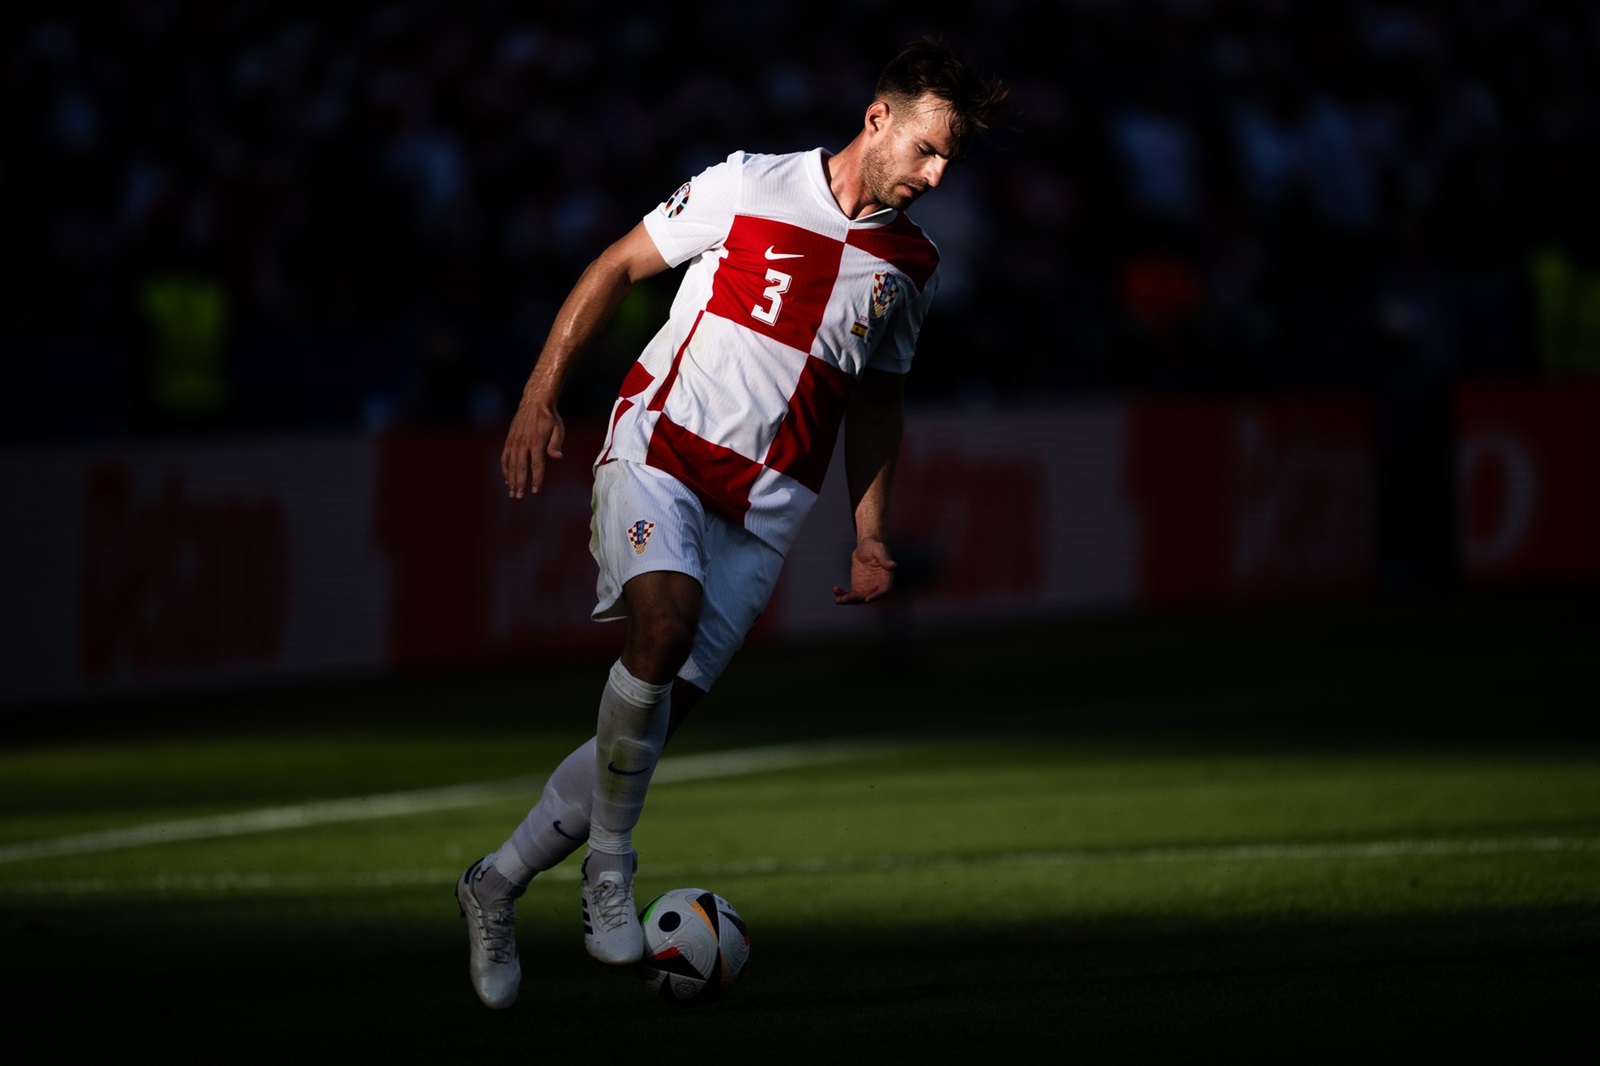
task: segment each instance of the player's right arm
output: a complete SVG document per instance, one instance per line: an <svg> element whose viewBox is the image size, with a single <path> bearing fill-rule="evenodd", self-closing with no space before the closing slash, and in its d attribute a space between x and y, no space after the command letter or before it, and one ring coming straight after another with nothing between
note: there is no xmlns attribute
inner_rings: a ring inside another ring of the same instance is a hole
<svg viewBox="0 0 1600 1066"><path fill-rule="evenodd" d="M597 337L635 284L667 269L667 264L641 223L591 261L561 305L535 365L526 382L502 452L502 471L509 496L519 500L525 491L537 493L544 483L546 459L561 459L565 427L556 405L577 358Z"/></svg>

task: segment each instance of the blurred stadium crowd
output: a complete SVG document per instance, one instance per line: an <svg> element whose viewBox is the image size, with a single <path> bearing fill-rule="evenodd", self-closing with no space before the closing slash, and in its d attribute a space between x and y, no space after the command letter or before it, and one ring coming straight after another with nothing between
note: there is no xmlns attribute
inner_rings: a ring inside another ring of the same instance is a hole
<svg viewBox="0 0 1600 1066"><path fill-rule="evenodd" d="M0 339L8 371L0 416L6 440L123 439L171 432L494 422L509 413L556 304L587 260L690 175L730 152L842 146L856 126L881 62L910 36L937 31L1018 90L1016 119L913 212L947 253L947 288L930 324L913 390L925 400L976 404L1125 391L1368 388L1398 379L1593 372L1600 319L1595 230L1600 6L1583 0L1354 0L1314 4L1283 0L965 0L912 11L884 0L824 0L803 5L567 5L431 0L342 5L116 0L98 5L9 3L0 17L4 139L0 152ZM619 371L671 294L666 278L639 291L571 390L568 413L603 411Z"/></svg>

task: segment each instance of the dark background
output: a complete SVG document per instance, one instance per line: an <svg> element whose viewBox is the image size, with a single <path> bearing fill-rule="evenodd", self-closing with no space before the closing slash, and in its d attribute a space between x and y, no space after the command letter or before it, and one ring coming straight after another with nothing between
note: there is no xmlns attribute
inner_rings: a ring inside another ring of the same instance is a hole
<svg viewBox="0 0 1600 1066"><path fill-rule="evenodd" d="M879 67L904 40L933 31L1017 90L1013 119L913 212L944 249L948 276L911 387L918 402L996 404L1127 393L1359 389L1400 397L1420 418L1456 379L1592 374L1599 364L1583 293L1595 246L1598 7L1582 2L1359 0L1352 2L962 2L927 8L869 0L782 6L737 3L558 5L433 0L345 5L125 1L99 4L7 4L0 14L0 339L6 367L0 422L4 442L120 441L180 434L496 423L508 417L556 305L587 260L691 175L730 152L842 147L857 128ZM620 361L652 330L670 289L656 285L631 304L566 397L569 415L605 409Z"/></svg>
<svg viewBox="0 0 1600 1066"><path fill-rule="evenodd" d="M1451 584L1450 393L1462 381L1595 381L1600 372L1600 275L1595 274L1600 5L1573 0L1044 1L574 4L425 0L364 4L114 2L0 4L0 447L9 452L329 430L352 433L504 424L559 301L587 261L694 173L732 152L842 147L856 130L880 65L907 39L934 31L1017 90L1014 120L912 212L942 246L947 276L909 385L915 403L999 408L1091 398L1359 393L1377 401L1381 555L1388 587ZM1290 913L1239 924L1081 920L1011 936L927 928L910 945L807 928L768 971L802 995L735 999L754 1008L731 1032L811 1036L837 1054L840 1033L907 1031L933 1054L967 1021L996 1044L1093 1047L1101 1057L1363 1059L1507 1048L1506 1059L1580 1038L1596 975L1592 902L1496 910L1493 899L1422 920L1397 897L1389 914L1352 928ZM1183 742L1217 744L1221 732L1333 752L1380 743L1593 752L1593 588L1526 595L1411 597L1217 616L1203 610L991 632L988 656L965 635L864 645L783 673L758 656L743 658L697 736L777 738L939 719L983 720L1008 707L1061 707L1060 728L1141 738L1161 721ZM8 896L4 914L20 952L9 989L37 1023L136 1040L281 1062L284 1048L381 1047L394 1057L549 1045L557 1032L663 1040L655 1013L618 1030L613 991L582 984L495 1027L468 992L446 875L435 888L265 906L255 897ZM556 704L564 728L583 729L598 673L574 663L571 701L541 663L513 675L281 690L164 692L6 719L7 738L27 743L320 725L374 729L459 728L514 736ZM565 397L568 416L598 415L671 291L666 277L638 291ZM534 964L551 985L588 961L571 944ZM483 777L443 748L429 772L445 782ZM121 777L76 784L73 803L98 803ZM849 1003L848 982L865 971L889 990ZM269 765L238 787L301 788ZM342 795L354 776L335 767L308 787ZM196 965L196 945L226 944L224 965ZM768 706L815 692L820 715ZM1577 796L1565 837L1591 829ZM992 1013L968 1008L994 988L1005 997ZM25 501L7 500L7 521L26 521ZM140 817L137 788L118 817Z"/></svg>

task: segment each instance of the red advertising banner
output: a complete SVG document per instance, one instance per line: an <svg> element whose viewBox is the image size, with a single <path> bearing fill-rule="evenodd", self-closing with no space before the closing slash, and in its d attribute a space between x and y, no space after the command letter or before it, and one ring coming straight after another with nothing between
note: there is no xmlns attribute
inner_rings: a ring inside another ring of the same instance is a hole
<svg viewBox="0 0 1600 1066"><path fill-rule="evenodd" d="M776 594L763 621L773 636L843 639L887 625L969 625L1129 606L1135 593L1134 565L1139 532L1126 497L1123 470L1124 408L1119 404L1095 403L1003 412L911 411L894 481L888 543L898 562L896 594L881 606L865 609L836 607L828 589L846 580L853 539L845 482L838 454L818 502L789 556Z"/></svg>
<svg viewBox="0 0 1600 1066"><path fill-rule="evenodd" d="M364 438L314 437L0 455L0 490L12 506L0 528L0 585L7 591L0 644L0 702L252 682L264 679L375 671L383 667L382 629L389 615L388 574L372 550L372 447Z"/></svg>
<svg viewBox="0 0 1600 1066"><path fill-rule="evenodd" d="M602 443L600 425L569 424L563 459L550 462L542 492L516 500L509 499L499 469L503 433L483 430L401 433L384 438L378 450L376 546L388 561L390 576L389 661L398 668L424 668L549 658L621 643L619 630L590 622L595 596L595 568L588 550L592 459Z"/></svg>
<svg viewBox="0 0 1600 1066"><path fill-rule="evenodd" d="M82 676L95 683L124 672L143 677L176 667L215 667L230 663L273 665L281 654L288 626L291 539L282 498L254 487L227 492L198 490L181 464L170 467L146 490L140 490L130 465L107 458L88 465L83 472L84 504L80 565L81 636L78 647Z"/></svg>
<svg viewBox="0 0 1600 1066"><path fill-rule="evenodd" d="M1370 588L1375 578L1374 483L1374 411L1369 399L1310 397L1231 401L1211 399L1140 400L1131 405L1127 430L1127 488L1139 520L1139 601L1148 604L1339 594Z"/></svg>
<svg viewBox="0 0 1600 1066"><path fill-rule="evenodd" d="M17 505L0 532L0 574L10 595L0 656L0 703L161 687L248 684L282 677L485 666L611 652L622 639L618 627L590 622L596 573L588 551L592 459L602 440L598 424L569 424L565 451L538 497L508 500L499 470L500 430L462 429L0 455L0 490ZM891 544L904 568L902 588L882 607L839 608L829 590L846 579L853 536L839 454L753 640L871 640L886 627L941 627L1178 603L1341 594L1373 584L1373 413L1366 399L1277 399L1238 402L1169 400L1054 405L1021 411L914 411L909 419L891 506ZM1593 419L1581 408L1467 398L1462 403L1471 558L1480 573L1595 567L1594 477Z"/></svg>
<svg viewBox="0 0 1600 1066"><path fill-rule="evenodd" d="M1540 383L1476 383L1459 387L1455 396L1457 486L1462 570L1468 579L1482 582L1600 577L1600 382Z"/></svg>

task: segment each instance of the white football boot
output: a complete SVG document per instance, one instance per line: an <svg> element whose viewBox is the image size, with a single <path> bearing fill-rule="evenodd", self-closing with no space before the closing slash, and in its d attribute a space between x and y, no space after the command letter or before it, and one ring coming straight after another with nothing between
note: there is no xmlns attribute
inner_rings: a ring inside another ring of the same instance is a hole
<svg viewBox="0 0 1600 1066"><path fill-rule="evenodd" d="M594 880L589 879L587 855L583 864L582 893L585 947L591 956L604 963L615 966L631 965L640 961L644 952L644 934L636 912L632 877L626 874L608 871L597 874ZM630 866L637 869L637 851L632 856Z"/></svg>
<svg viewBox="0 0 1600 1066"><path fill-rule="evenodd" d="M473 863L462 875L456 886L456 895L462 916L467 919L470 945L469 971L475 991L482 1002L491 1009L505 1009L514 1003L519 989L521 972L515 938L515 893L480 898L479 893L485 874L491 871L493 858L492 854Z"/></svg>

